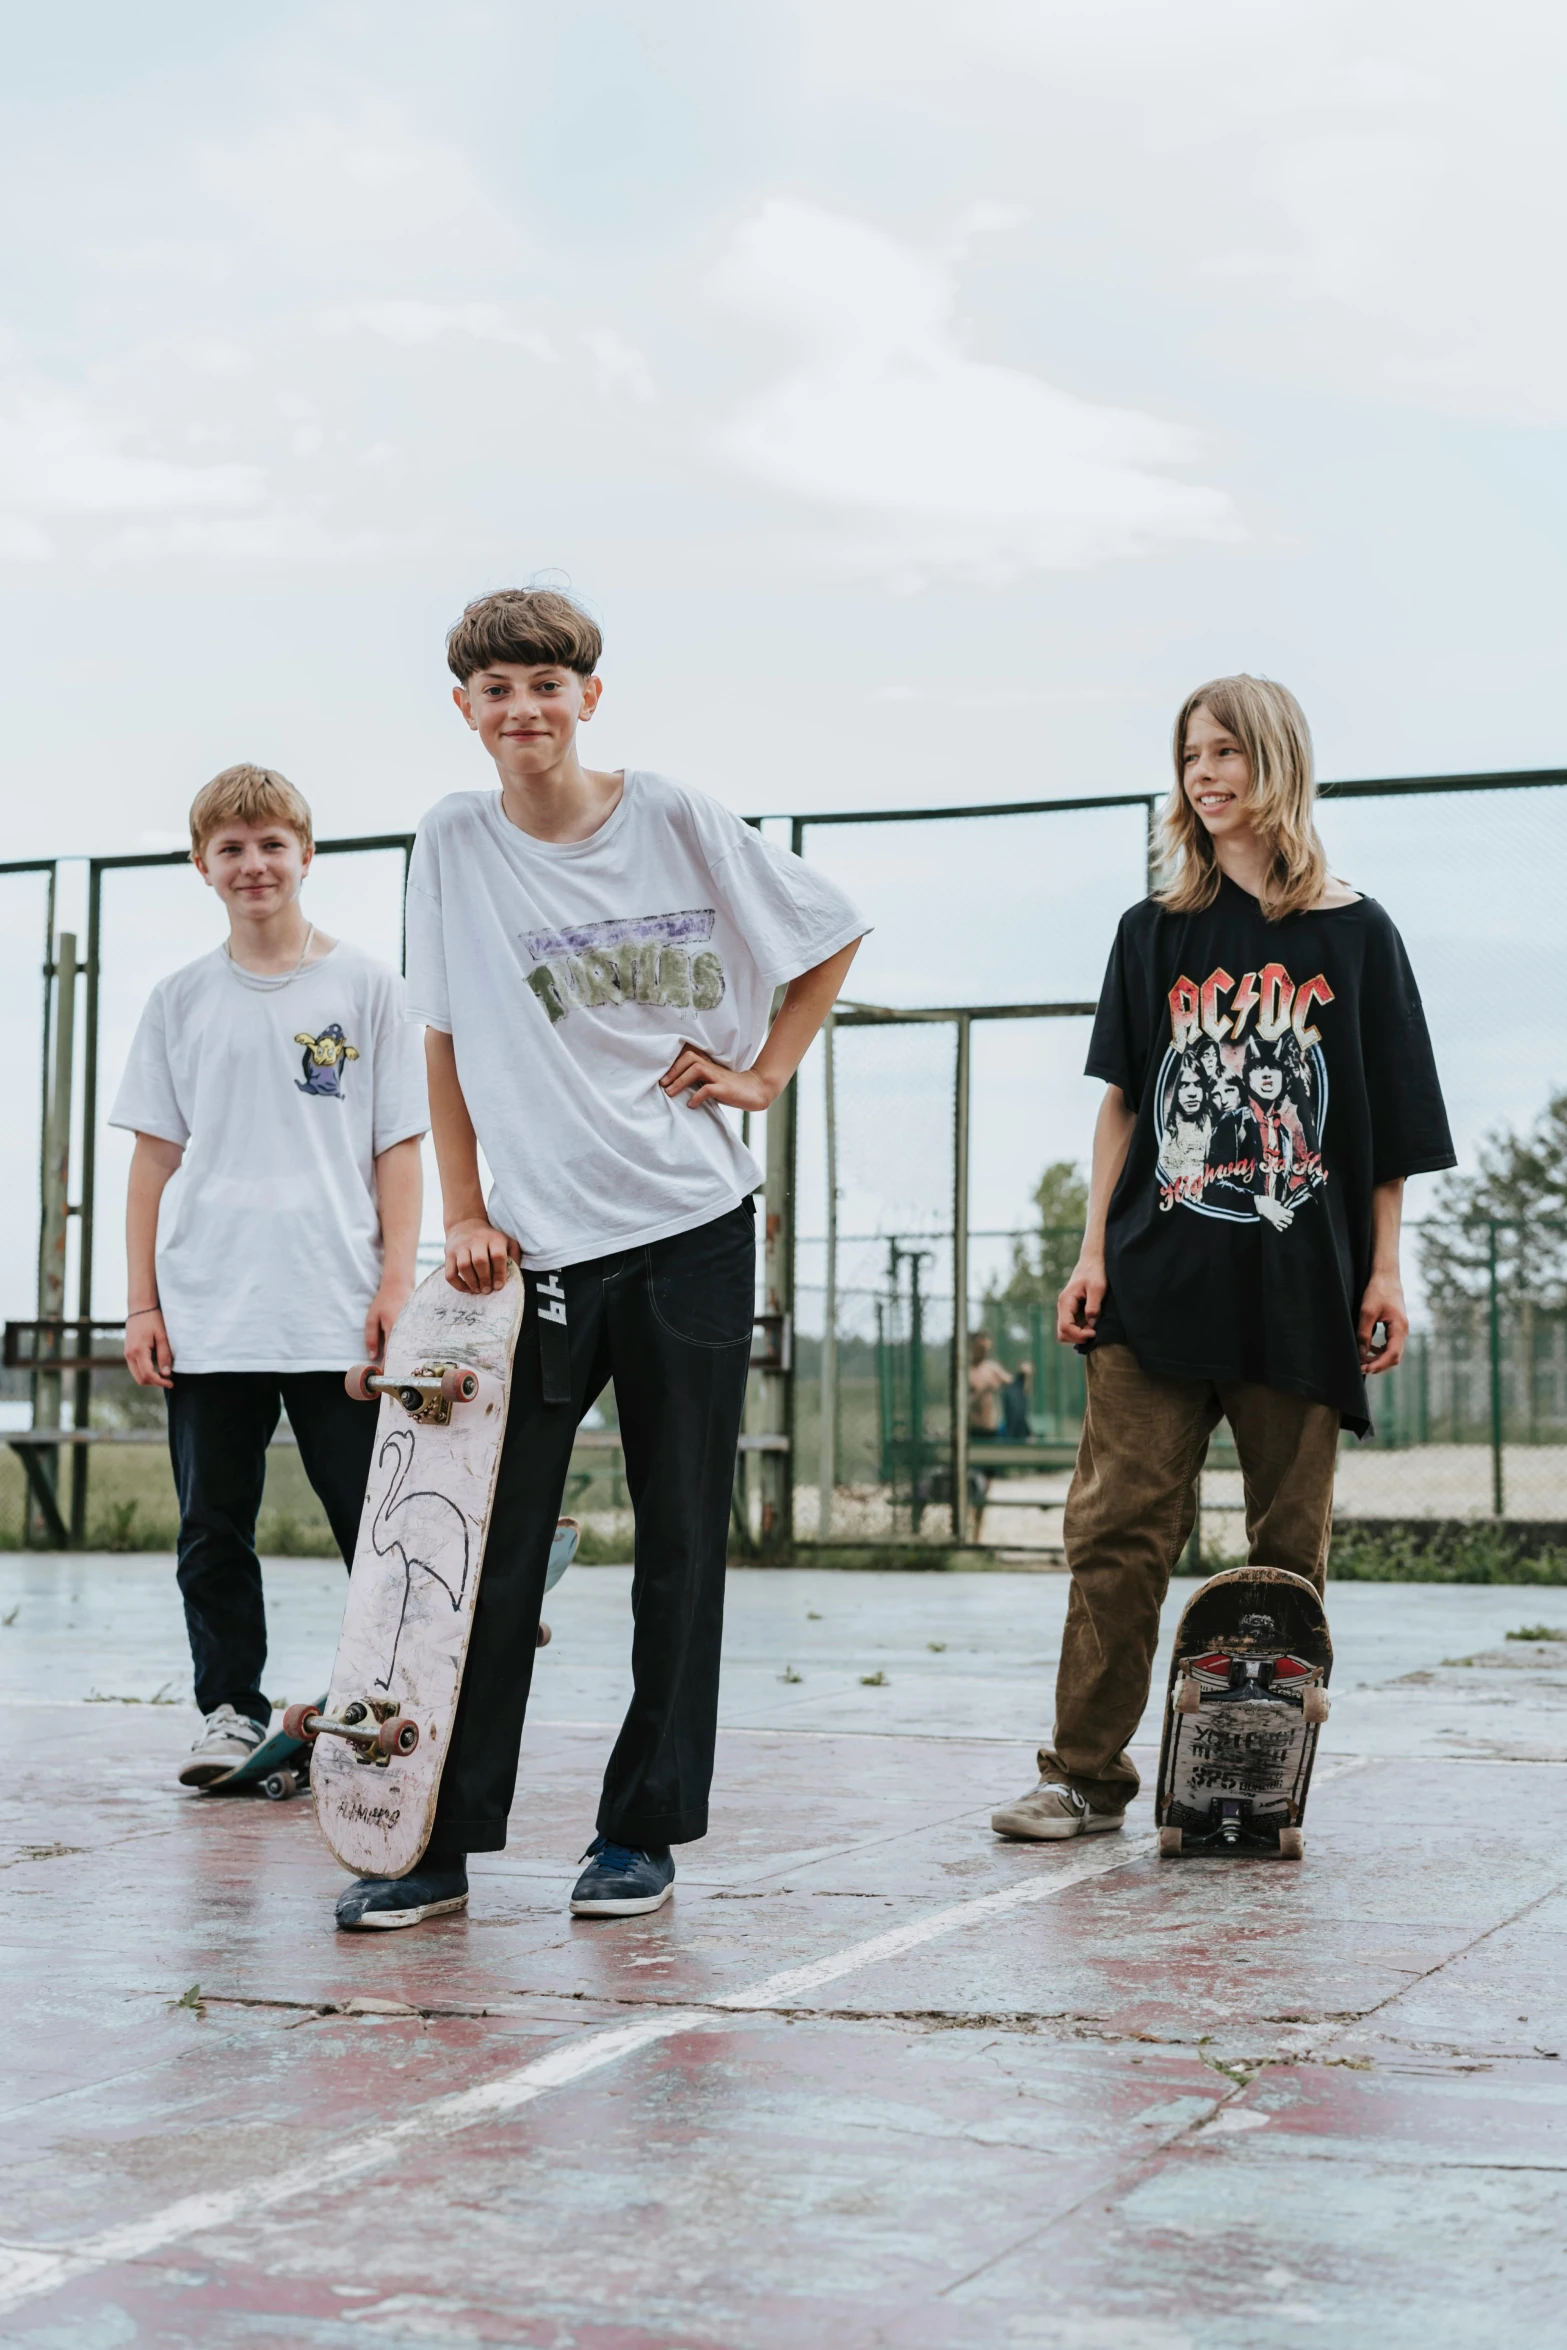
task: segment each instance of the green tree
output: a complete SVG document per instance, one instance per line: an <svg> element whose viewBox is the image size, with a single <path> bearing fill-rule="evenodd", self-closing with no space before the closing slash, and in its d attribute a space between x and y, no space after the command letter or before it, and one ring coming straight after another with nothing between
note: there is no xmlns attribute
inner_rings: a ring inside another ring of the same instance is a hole
<svg viewBox="0 0 1567 2350"><path fill-rule="evenodd" d="M1487 1295L1490 1233L1495 1223L1499 1280L1504 1296L1550 1310L1567 1306L1567 1091L1553 1097L1527 1133L1498 1130L1481 1147L1477 1173L1450 1172L1442 1177L1433 1209L1420 1225L1420 1265L1428 1296L1438 1316Z"/></svg>
<svg viewBox="0 0 1567 2350"><path fill-rule="evenodd" d="M987 1300L1013 1305L1043 1304L1052 1308L1076 1261L1087 1209L1088 1185L1077 1162L1058 1161L1048 1164L1032 1196L1037 1213L1037 1229L1025 1239L1014 1240L1012 1268L1006 1283L988 1289Z"/></svg>

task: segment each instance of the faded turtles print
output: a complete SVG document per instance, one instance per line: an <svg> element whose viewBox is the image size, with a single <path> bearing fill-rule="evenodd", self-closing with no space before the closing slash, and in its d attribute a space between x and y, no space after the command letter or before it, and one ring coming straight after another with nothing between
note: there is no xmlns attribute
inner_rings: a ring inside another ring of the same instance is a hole
<svg viewBox="0 0 1567 2350"><path fill-rule="evenodd" d="M1168 992L1172 1036L1159 1071L1154 1104L1159 1136L1157 1171L1161 1210L1184 1207L1206 1216L1288 1230L1295 1216L1327 1183L1321 1146L1329 1099L1326 1063L1312 1013L1333 1002L1333 991L1320 973L1296 985L1282 963L1272 962L1237 979L1219 966L1200 983L1182 975Z"/></svg>
<svg viewBox="0 0 1567 2350"><path fill-rule="evenodd" d="M705 908L573 925L524 935L524 943L535 966L527 983L543 1005L552 1025L564 1020L573 1006L610 1007L634 1004L713 1011L725 997L727 981L721 956L708 945L715 922L715 909Z"/></svg>
<svg viewBox="0 0 1567 2350"><path fill-rule="evenodd" d="M303 1077L295 1080L296 1088L307 1095L342 1100L342 1080L348 1063L359 1058L358 1049L347 1041L343 1026L334 1022L323 1028L318 1036L298 1031L293 1041L304 1048L301 1061Z"/></svg>

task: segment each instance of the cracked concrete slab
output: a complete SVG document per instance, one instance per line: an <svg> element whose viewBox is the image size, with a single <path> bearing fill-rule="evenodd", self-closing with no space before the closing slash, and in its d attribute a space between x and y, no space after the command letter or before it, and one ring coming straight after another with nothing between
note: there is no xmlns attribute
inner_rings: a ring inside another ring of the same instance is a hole
<svg viewBox="0 0 1567 2350"><path fill-rule="evenodd" d="M627 1576L578 1570L554 1594L507 1852L475 1861L471 1910L405 1936L340 1937L329 1914L340 1880L304 1804L191 1796L172 1783L191 1726L169 1561L0 1559L6 1772L0 1778L0 1997L8 2025L0 2120L0 2342L86 2350L132 2345L507 2343L545 2350L939 2349L1172 2350L1272 2339L1444 2350L1527 2328L1551 2339L1567 2300L1567 1997L1558 1986L1567 1903L1567 1645L1506 1635L1567 1622L1567 1592L1352 1586L1330 1593L1339 1664L1302 1864L1154 1858L1144 1797L1122 1837L1057 1848L999 1844L988 1810L1027 1783L1044 1728L1065 1585L1058 1577L740 1573L732 1578L719 1779L708 1841L681 1854L675 1902L651 1919L573 1923L564 1907L626 1684ZM277 1695L313 1691L331 1649L343 1580L322 1561L269 1568ZM1159 1718L1151 1707L1138 1751L1151 1769Z"/></svg>

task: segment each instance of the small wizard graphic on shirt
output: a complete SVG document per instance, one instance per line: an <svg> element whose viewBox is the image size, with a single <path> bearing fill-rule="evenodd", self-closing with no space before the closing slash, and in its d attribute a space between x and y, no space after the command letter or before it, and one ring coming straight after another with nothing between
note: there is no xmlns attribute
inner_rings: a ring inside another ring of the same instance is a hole
<svg viewBox="0 0 1567 2350"><path fill-rule="evenodd" d="M297 1033L293 1041L305 1048L302 1057L303 1079L295 1081L297 1089L307 1094L342 1099L342 1075L347 1063L359 1058L358 1049L347 1041L341 1024L328 1024L317 1037L304 1032Z"/></svg>

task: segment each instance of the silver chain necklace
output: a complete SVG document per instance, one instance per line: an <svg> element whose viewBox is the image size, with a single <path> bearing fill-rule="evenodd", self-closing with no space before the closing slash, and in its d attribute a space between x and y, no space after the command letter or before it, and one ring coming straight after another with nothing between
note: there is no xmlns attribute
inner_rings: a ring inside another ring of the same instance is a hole
<svg viewBox="0 0 1567 2350"><path fill-rule="evenodd" d="M223 941L223 952L233 975L241 984L257 992L277 992L291 984L303 968L315 935L313 924L308 927L300 959L292 970L280 975L260 975L247 971L234 960L229 940Z"/></svg>

